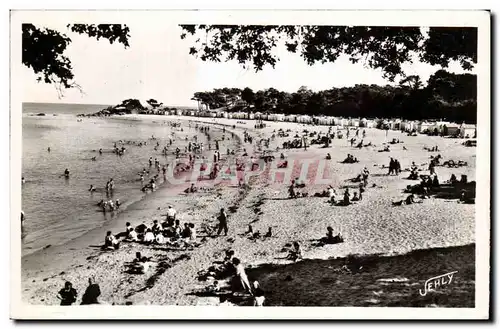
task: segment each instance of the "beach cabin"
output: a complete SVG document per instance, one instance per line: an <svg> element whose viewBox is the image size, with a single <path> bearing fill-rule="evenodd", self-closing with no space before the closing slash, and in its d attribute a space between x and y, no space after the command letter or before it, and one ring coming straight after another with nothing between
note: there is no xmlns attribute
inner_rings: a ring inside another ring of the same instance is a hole
<svg viewBox="0 0 500 329"><path fill-rule="evenodd" d="M350 118L349 123L348 125L352 127L359 127L360 125L360 120L358 119L351 119Z"/></svg>
<svg viewBox="0 0 500 329"><path fill-rule="evenodd" d="M475 138L476 134L476 126L471 124L462 124L460 127L460 137L463 138Z"/></svg>
<svg viewBox="0 0 500 329"><path fill-rule="evenodd" d="M183 115L183 110L179 109L176 109L175 112L176 115L181 116Z"/></svg>
<svg viewBox="0 0 500 329"><path fill-rule="evenodd" d="M413 129L417 129L416 127L416 123L413 121L406 121L406 120L401 122L401 130L404 131L412 131Z"/></svg>
<svg viewBox="0 0 500 329"><path fill-rule="evenodd" d="M300 123L305 123L303 124L311 123L312 121L312 117L306 115L302 115L302 116L297 117L297 122Z"/></svg>
<svg viewBox="0 0 500 329"><path fill-rule="evenodd" d="M430 122L429 122L422 121L418 123L417 130L419 133L423 133L429 130L430 130L431 127L435 125L434 124Z"/></svg>
<svg viewBox="0 0 500 329"><path fill-rule="evenodd" d="M458 136L460 132L460 125L453 123L443 123L441 129L440 133L444 136Z"/></svg>
<svg viewBox="0 0 500 329"><path fill-rule="evenodd" d="M381 129L390 129L391 123L391 121L384 119L383 120L379 120L377 123L377 127Z"/></svg>
<svg viewBox="0 0 500 329"><path fill-rule="evenodd" d="M402 122L402 120L398 119L391 121L390 124L390 129L393 130L401 130Z"/></svg>
<svg viewBox="0 0 500 329"><path fill-rule="evenodd" d="M365 118L363 118L360 120L359 127L366 127L367 123L368 120Z"/></svg>
<svg viewBox="0 0 500 329"><path fill-rule="evenodd" d="M285 115L283 114L276 114L276 121L278 121L283 122L285 117Z"/></svg>
<svg viewBox="0 0 500 329"><path fill-rule="evenodd" d="M254 120L255 118L255 114L254 113L250 113L249 112L248 117L250 120Z"/></svg>
<svg viewBox="0 0 500 329"><path fill-rule="evenodd" d="M276 113L275 115L274 113L269 115L268 116L267 120L270 121L276 121L277 119Z"/></svg>
<svg viewBox="0 0 500 329"><path fill-rule="evenodd" d="M346 127L349 125L349 120L345 118L340 118L338 124L339 126Z"/></svg>

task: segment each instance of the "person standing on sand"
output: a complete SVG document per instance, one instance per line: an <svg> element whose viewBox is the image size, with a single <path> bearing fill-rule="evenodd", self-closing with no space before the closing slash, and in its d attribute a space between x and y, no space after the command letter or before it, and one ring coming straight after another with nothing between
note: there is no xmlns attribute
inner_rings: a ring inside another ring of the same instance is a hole
<svg viewBox="0 0 500 329"><path fill-rule="evenodd" d="M91 278L89 278L89 285L86 290L82 298L81 306L82 305L84 305L99 304L98 299L101 293L100 288L98 284L94 283L94 280Z"/></svg>
<svg viewBox="0 0 500 329"><path fill-rule="evenodd" d="M176 210L170 205L169 204L167 211L166 218L168 225L169 226L173 226L174 223L176 218Z"/></svg>
<svg viewBox="0 0 500 329"><path fill-rule="evenodd" d="M222 208L220 213L218 217L219 222L219 226L218 230L217 235L220 235L222 232L223 229L226 237L228 232L227 219L227 215L225 212L224 208Z"/></svg>
<svg viewBox="0 0 500 329"><path fill-rule="evenodd" d="M243 265L239 259L235 257L235 258L232 259L232 262L235 268L236 272L236 276L239 280L243 289L248 293L252 295L253 295L251 286L250 285L249 280L245 271L245 269Z"/></svg>
<svg viewBox="0 0 500 329"><path fill-rule="evenodd" d="M69 306L73 304L76 300L77 295L77 291L72 287L72 283L68 281L66 282L65 283L65 287L58 292L57 298L61 300L60 306Z"/></svg>

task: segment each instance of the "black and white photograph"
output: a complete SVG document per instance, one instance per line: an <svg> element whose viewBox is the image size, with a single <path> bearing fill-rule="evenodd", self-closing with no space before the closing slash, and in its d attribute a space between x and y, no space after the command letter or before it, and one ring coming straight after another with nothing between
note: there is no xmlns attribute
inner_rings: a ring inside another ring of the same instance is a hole
<svg viewBox="0 0 500 329"><path fill-rule="evenodd" d="M156 10L140 11L46 11L10 10L11 100L10 116L11 212L11 318L20 319L489 319L490 306L490 13L486 11L181 11Z"/></svg>

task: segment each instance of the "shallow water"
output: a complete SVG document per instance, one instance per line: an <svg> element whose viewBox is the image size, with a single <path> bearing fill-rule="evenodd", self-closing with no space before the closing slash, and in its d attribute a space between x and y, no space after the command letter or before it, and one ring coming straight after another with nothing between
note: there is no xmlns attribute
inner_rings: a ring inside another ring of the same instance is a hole
<svg viewBox="0 0 500 329"><path fill-rule="evenodd" d="M60 108L57 116L53 116L47 106L37 108L32 105L29 112L35 113L46 112L47 116L32 116L24 112L22 124L23 134L22 173L26 181L22 188L22 208L26 217L22 242L22 255L30 254L48 245L58 245L82 235L112 219L118 214L108 213L104 214L96 205L99 200L120 199L122 205L120 211L144 196L138 174L144 167L149 171L148 157L158 158L162 166L172 159L161 155L161 149L167 144L173 129L160 121L152 123L117 119L85 118L79 123L75 114L62 114ZM114 142L119 140L147 141L147 146L124 145L127 151L120 157L112 152ZM193 135L194 131L184 127L184 132L176 131L176 139L173 144L183 149L185 144L184 137L188 134ZM115 191L110 195L106 195L104 188L110 177L115 180ZM146 182L158 172L152 167L149 175L145 177ZM98 188L97 192L91 193L87 191L91 183ZM70 172L70 179L65 179L62 175L67 167ZM157 141L161 144L158 150L154 150ZM104 149L102 156L97 152L100 148ZM154 135L157 140L148 140ZM95 155L98 161L90 160ZM67 112L75 112L70 107Z"/></svg>

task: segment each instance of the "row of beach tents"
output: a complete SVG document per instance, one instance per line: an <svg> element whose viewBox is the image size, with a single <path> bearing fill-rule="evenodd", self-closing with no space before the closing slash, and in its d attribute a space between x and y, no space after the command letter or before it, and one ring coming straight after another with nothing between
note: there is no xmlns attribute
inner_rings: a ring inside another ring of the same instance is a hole
<svg viewBox="0 0 500 329"><path fill-rule="evenodd" d="M431 134L460 137L465 138L474 138L476 135L476 125L463 123L461 124L443 121L420 121L416 120L388 119L344 118L339 117L321 116L297 115L288 115L276 113L263 113L257 112L253 113L243 112L229 112L213 110L207 111L198 111L182 109L177 109L164 114L204 117L221 118L248 120L258 120L288 122L346 127L377 128L390 130L413 131L423 134L427 133Z"/></svg>

